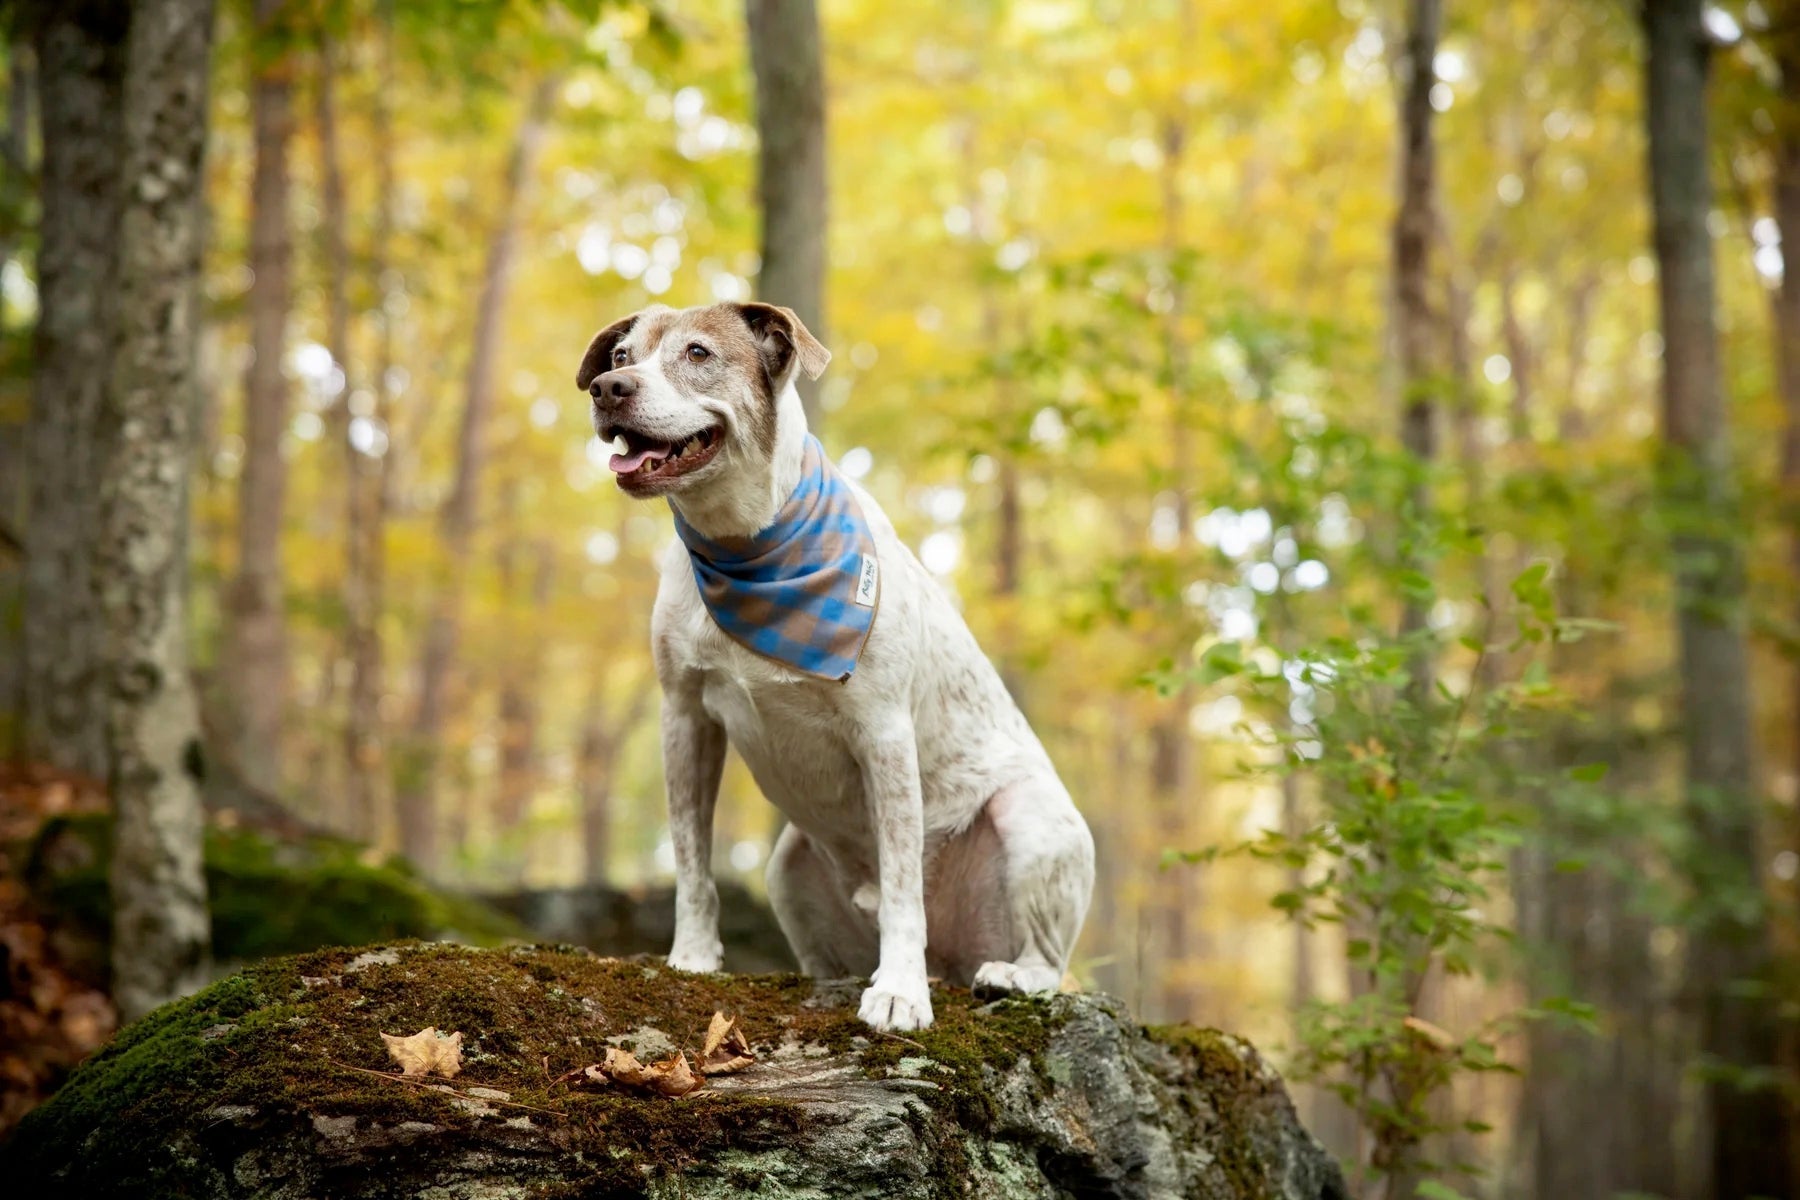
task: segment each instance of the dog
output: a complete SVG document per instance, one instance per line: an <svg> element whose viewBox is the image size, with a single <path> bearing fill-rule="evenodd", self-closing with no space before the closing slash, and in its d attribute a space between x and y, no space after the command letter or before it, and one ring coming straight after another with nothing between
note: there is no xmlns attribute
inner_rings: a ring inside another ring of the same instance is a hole
<svg viewBox="0 0 1800 1200"><path fill-rule="evenodd" d="M661 695L662 750L677 880L671 968L708 973L721 967L717 893L711 872L713 814L727 746L736 748L764 795L788 818L767 864L767 897L803 971L816 978L868 977L858 1016L878 1031L918 1030L932 1024L931 977L991 994L1059 989L1090 900L1094 867L1093 838L1038 739L952 603L867 492L837 472L810 434L795 384L799 371L816 380L831 356L790 309L755 302L680 309L656 305L611 324L593 337L576 372L598 437L618 449L609 462L619 487L633 498L663 497L673 510L678 536L662 558L650 632Z"/></svg>

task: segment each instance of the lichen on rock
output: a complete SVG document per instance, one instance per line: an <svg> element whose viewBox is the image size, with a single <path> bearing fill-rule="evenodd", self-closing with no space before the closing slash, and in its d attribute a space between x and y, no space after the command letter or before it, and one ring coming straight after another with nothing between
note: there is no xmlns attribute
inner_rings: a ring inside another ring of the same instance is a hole
<svg viewBox="0 0 1800 1200"><path fill-rule="evenodd" d="M817 990L803 976L686 975L646 961L603 959L566 947L487 950L414 942L382 949L328 951L262 963L126 1028L0 1148L0 1172L30 1194L244 1197L521 1197L1190 1196L1230 1200L1329 1200L1344 1193L1335 1165L1298 1124L1278 1079L1244 1042L1205 1032L1144 1031L1106 997L1066 995L983 1003L959 988L934 991L935 1026L905 1037L875 1034L855 1019L855 988ZM756 1063L679 1099L569 1086L557 1078L603 1056L608 1046L658 1041L698 1051L713 1012L733 1014L755 1050ZM463 1034L463 1070L454 1081L390 1078L381 1032L431 1027Z"/></svg>

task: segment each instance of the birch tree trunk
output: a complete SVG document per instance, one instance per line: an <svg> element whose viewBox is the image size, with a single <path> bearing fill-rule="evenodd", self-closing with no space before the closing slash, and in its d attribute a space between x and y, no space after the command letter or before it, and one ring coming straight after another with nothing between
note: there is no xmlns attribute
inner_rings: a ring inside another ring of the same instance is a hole
<svg viewBox="0 0 1800 1200"><path fill-rule="evenodd" d="M558 84L553 78L538 83L517 134L505 176L500 207L486 261L475 320L458 444L455 485L441 513L440 532L444 569L422 650L418 699L410 734L411 745L397 795L402 852L428 870L438 855L436 791L443 731L448 715L449 687L459 638L464 596L469 578L481 480L486 461L487 428L493 405L493 378L518 232Z"/></svg>
<svg viewBox="0 0 1800 1200"><path fill-rule="evenodd" d="M1672 528L1688 814L1697 840L1689 867L1705 907L1691 929L1686 976L1698 1011L1700 1051L1716 1067L1704 1089L1711 1143L1711 1194L1720 1200L1789 1194L1781 1098L1774 1089L1746 1090L1732 1072L1772 1065L1778 1041L1771 1003L1743 993L1744 984L1765 978L1770 958L1763 900L1746 647L1742 627L1746 583L1741 549L1724 530L1735 528L1731 456L1715 326L1715 286L1708 218L1711 207L1706 91L1709 50L1701 19L1702 0L1648 0L1644 7L1648 154L1664 350L1662 387L1665 461L1661 464L1663 503Z"/></svg>
<svg viewBox="0 0 1800 1200"><path fill-rule="evenodd" d="M203 812L193 770L200 749L197 713L188 670L185 623L187 486L195 395L209 61L213 0L143 0L134 6L124 85L125 134L115 148L122 160L125 194L118 240L116 352L103 412L106 452L98 481L101 513L93 560L103 627L110 794L117 814L111 877L113 899L112 994L127 1021L204 983L210 933L202 858Z"/></svg>
<svg viewBox="0 0 1800 1200"><path fill-rule="evenodd" d="M756 292L762 300L790 307L821 342L827 341L824 306L827 206L825 103L820 30L815 0L746 0L746 20L755 87L755 116L758 134L758 200L761 217L761 264ZM801 378L797 384L811 429L819 430L818 383Z"/></svg>
<svg viewBox="0 0 1800 1200"><path fill-rule="evenodd" d="M106 772L104 705L97 654L101 640L90 567L97 515L99 415L114 353L115 269L121 196L118 153L124 130L123 91L128 10L125 3L89 2L45 6L37 37L42 145L37 324L28 437L31 462L57 464L58 469L32 471L23 608L25 747L32 758L98 777Z"/></svg>
<svg viewBox="0 0 1800 1200"><path fill-rule="evenodd" d="M249 264L254 278L247 297L251 355L245 378L244 455L239 481L237 542L238 568L227 595L227 634L221 674L229 716L230 758L248 786L266 793L278 792L281 780L281 739L288 680L281 539L287 479L280 441L288 422L289 398L282 367L292 297L289 147L293 129L291 56L268 47L281 41L281 0L255 0L256 60L250 87L255 158L250 207Z"/></svg>

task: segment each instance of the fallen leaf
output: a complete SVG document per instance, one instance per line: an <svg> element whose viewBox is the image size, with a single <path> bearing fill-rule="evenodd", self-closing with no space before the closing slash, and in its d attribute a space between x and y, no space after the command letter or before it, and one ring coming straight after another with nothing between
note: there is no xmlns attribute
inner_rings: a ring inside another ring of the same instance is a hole
<svg viewBox="0 0 1800 1200"><path fill-rule="evenodd" d="M735 1019L727 1018L723 1011L715 1011L712 1018L705 1038L701 1057L704 1059L712 1056L735 1026Z"/></svg>
<svg viewBox="0 0 1800 1200"><path fill-rule="evenodd" d="M721 1012L715 1012L705 1040L699 1062L701 1075L721 1075L735 1073L754 1063L755 1058L747 1039L738 1026L735 1018L728 1018Z"/></svg>
<svg viewBox="0 0 1800 1200"><path fill-rule="evenodd" d="M606 1077L616 1082L633 1086L649 1086L651 1077L648 1069L629 1051L616 1047L609 1047L599 1068Z"/></svg>
<svg viewBox="0 0 1800 1200"><path fill-rule="evenodd" d="M678 1052L668 1059L645 1065L629 1051L614 1047L609 1048L602 1063L583 1069L582 1076L587 1080L602 1084L609 1080L622 1085L642 1088L672 1098L686 1095L704 1086L704 1079L691 1068L684 1052Z"/></svg>
<svg viewBox="0 0 1800 1200"><path fill-rule="evenodd" d="M689 1094L704 1086L704 1079L690 1069L685 1052L678 1051L672 1058L651 1065L650 1070L653 1075L652 1089L662 1094L674 1098Z"/></svg>
<svg viewBox="0 0 1800 1200"><path fill-rule="evenodd" d="M435 1027L426 1027L415 1034L404 1037L381 1033L390 1055L399 1066L404 1076L421 1076L435 1073L446 1078L453 1078L460 1072L462 1037L460 1031L442 1036Z"/></svg>

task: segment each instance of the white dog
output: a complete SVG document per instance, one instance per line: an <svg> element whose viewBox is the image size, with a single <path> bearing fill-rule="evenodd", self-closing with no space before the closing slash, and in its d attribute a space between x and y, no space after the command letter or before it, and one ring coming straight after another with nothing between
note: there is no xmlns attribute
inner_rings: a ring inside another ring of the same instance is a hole
<svg viewBox="0 0 1800 1200"><path fill-rule="evenodd" d="M719 969L718 901L710 866L714 807L727 745L735 746L764 794L788 817L766 872L770 902L803 970L814 977L872 976L858 1015L877 1030L916 1030L932 1023L928 975L988 991L1046 991L1059 987L1089 902L1093 872L1092 837L1034 733L950 601L901 540L874 499L835 471L809 434L794 382L799 369L816 379L831 357L789 309L760 304L724 304L678 311L658 305L617 322L593 337L576 376L590 396L595 433L620 449L610 462L620 487L633 497L667 497L682 537L664 554L651 628L662 697L662 743L677 881L673 968L703 972Z"/></svg>

